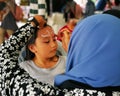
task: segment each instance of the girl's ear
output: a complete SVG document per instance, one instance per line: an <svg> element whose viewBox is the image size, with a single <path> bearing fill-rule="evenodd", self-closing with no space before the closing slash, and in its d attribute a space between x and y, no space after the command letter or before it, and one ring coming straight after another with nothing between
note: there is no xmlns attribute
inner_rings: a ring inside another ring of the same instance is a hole
<svg viewBox="0 0 120 96"><path fill-rule="evenodd" d="M35 45L34 44L30 44L29 46L28 44L28 48L31 52L35 53L36 52L35 47Z"/></svg>

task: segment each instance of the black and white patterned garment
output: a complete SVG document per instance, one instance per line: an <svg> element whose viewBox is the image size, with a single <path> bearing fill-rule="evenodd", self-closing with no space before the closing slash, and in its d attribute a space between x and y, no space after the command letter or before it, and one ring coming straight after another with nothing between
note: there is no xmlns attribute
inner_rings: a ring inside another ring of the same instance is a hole
<svg viewBox="0 0 120 96"><path fill-rule="evenodd" d="M77 88L71 91L65 90L61 90L48 84L43 83L36 80L29 76L29 74L19 67L18 62L19 51L21 50L21 49L25 44L31 35L34 33L35 29L35 28L31 26L31 25L27 23L19 29L6 41L1 45L0 50L0 94L3 96L105 96L107 95L103 92L94 90L90 90L78 89ZM117 96L118 95L115 95L113 96Z"/></svg>

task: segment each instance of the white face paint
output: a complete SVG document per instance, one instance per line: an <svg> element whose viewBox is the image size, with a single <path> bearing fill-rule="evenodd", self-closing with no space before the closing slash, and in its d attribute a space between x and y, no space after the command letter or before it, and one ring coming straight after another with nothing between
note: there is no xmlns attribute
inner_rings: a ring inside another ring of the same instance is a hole
<svg viewBox="0 0 120 96"><path fill-rule="evenodd" d="M48 30L46 30L45 34L41 34L41 37L47 37L51 36L52 32Z"/></svg>

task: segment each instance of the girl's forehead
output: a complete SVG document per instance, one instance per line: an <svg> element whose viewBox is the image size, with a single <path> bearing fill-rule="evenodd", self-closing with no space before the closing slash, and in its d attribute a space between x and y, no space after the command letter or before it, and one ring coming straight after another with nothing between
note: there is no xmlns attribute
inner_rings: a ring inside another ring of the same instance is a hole
<svg viewBox="0 0 120 96"><path fill-rule="evenodd" d="M50 26L46 26L45 28L39 30L38 35L42 37L47 37L54 36L55 35L53 30Z"/></svg>

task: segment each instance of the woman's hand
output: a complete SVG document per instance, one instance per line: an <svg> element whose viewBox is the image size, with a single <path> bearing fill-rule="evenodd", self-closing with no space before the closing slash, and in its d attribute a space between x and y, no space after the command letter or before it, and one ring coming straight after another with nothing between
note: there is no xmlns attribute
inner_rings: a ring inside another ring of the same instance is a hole
<svg viewBox="0 0 120 96"><path fill-rule="evenodd" d="M68 47L71 35L69 33L71 32L68 32L64 31L63 33L62 42L62 46L67 53L68 51Z"/></svg>

